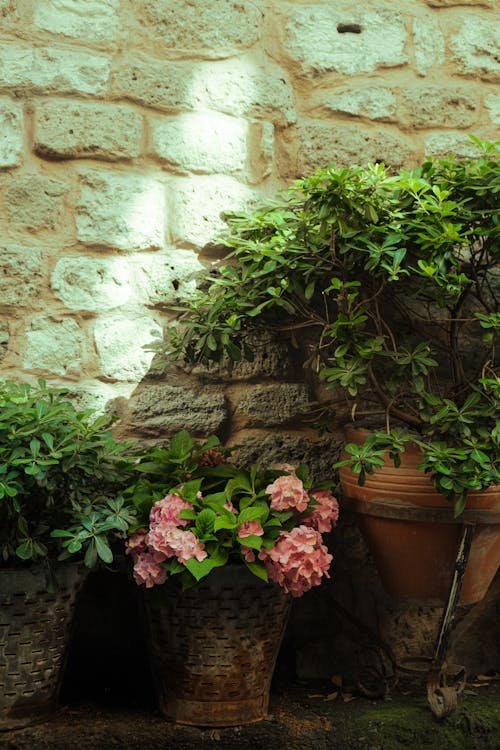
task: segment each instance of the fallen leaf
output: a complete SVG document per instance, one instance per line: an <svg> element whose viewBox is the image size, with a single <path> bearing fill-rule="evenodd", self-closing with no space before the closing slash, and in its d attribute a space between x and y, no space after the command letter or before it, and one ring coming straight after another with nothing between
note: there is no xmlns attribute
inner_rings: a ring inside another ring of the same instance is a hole
<svg viewBox="0 0 500 750"><path fill-rule="evenodd" d="M347 693L343 693L345 694L342 694L342 698L343 702L349 702L356 699L356 696Z"/></svg>
<svg viewBox="0 0 500 750"><path fill-rule="evenodd" d="M500 680L500 676L497 672L495 675L487 675L485 674L477 675L476 679L479 681L483 682L498 681Z"/></svg>
<svg viewBox="0 0 500 750"><path fill-rule="evenodd" d="M331 682L337 687L342 687L343 681L343 679L341 675L333 675L331 678Z"/></svg>
<svg viewBox="0 0 500 750"><path fill-rule="evenodd" d="M314 699L324 698L324 695L322 694L308 694L307 698Z"/></svg>

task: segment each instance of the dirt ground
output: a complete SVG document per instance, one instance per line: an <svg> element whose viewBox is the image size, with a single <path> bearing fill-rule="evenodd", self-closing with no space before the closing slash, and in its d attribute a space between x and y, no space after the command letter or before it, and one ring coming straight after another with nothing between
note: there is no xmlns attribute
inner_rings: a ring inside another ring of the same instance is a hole
<svg viewBox="0 0 500 750"><path fill-rule="evenodd" d="M125 750L271 750L422 750L500 750L500 688L497 680L477 687L469 686L459 700L458 709L448 718L439 722L433 717L425 699L423 685L407 690L396 688L387 701L372 701L340 690L331 684L288 685L272 692L270 714L266 720L249 726L220 729L207 729L183 726L166 721L154 709L109 707L81 703L63 706L50 721L0 735L0 750L108 750L114 748Z"/></svg>

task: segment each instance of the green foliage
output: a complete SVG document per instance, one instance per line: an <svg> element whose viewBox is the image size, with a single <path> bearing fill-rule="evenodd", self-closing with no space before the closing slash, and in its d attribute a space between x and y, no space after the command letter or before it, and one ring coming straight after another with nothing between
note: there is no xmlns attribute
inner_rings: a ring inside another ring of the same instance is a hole
<svg viewBox="0 0 500 750"><path fill-rule="evenodd" d="M50 388L41 380L36 387L3 380L0 384L0 565L6 566L78 556L91 568L99 559L109 564L113 558L110 544L114 538L123 537L133 517L122 501L109 499L116 491L121 481L131 473L131 462L123 458L127 444L116 442L109 431L110 419L106 417L91 419L91 411L79 411L65 398L62 391Z"/></svg>
<svg viewBox="0 0 500 750"><path fill-rule="evenodd" d="M498 338L500 331L500 219L498 211L500 190L499 143L483 143L472 137L479 150L477 158L426 159L419 167L392 175L380 164L342 168L331 166L294 183L282 199L254 213L230 213L224 242L232 251L215 272L207 275L201 289L184 310L163 351L168 355L202 363L215 362L229 367L243 357L251 357L250 334L269 329L308 343L301 349L305 365L315 370L335 392L343 392L357 414L379 410L390 434L395 421L409 426L425 453L424 469L430 473L438 489L462 508L468 490L483 489L499 480L494 466L499 463L497 418L499 402ZM379 437L362 456L353 456L353 463L363 479L385 441ZM432 458L447 449L448 463ZM452 465L453 481L440 467ZM477 462L476 448L490 460ZM309 335L294 336L299 329Z"/></svg>

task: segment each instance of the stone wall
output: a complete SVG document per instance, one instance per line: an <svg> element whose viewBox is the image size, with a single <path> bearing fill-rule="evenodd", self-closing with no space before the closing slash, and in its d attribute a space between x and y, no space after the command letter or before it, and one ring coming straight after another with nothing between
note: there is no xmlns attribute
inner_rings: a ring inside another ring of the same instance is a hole
<svg viewBox="0 0 500 750"><path fill-rule="evenodd" d="M414 165L426 153L470 152L469 133L494 140L500 120L498 25L498 0L368 0L358 4L344 0L242 0L0 0L0 376L66 385L80 402L98 409L119 409L122 434L159 441L183 426L200 435L216 430L226 442L242 443L245 458L307 460L324 476L338 449L338 438L319 438L306 420L316 398L287 353L275 342L263 340L256 362L239 366L230 380L209 372L191 373L162 366L144 346L160 338L174 306L192 293L197 273L217 257L217 236L223 226L221 211L252 205L273 194L296 177L333 161L342 164L379 160L395 167Z"/></svg>

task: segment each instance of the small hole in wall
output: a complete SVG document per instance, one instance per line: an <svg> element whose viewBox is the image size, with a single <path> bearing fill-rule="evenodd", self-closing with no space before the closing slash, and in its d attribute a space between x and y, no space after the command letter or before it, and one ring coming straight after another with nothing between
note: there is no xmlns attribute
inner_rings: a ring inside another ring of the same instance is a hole
<svg viewBox="0 0 500 750"><path fill-rule="evenodd" d="M358 34L362 32L362 28L361 25L353 23L349 24L343 24L341 23L337 25L337 32L341 34L344 33L349 33Z"/></svg>
<svg viewBox="0 0 500 750"><path fill-rule="evenodd" d="M175 278L172 282L172 284L173 288L177 291L178 290L180 285L178 280L176 279Z"/></svg>

